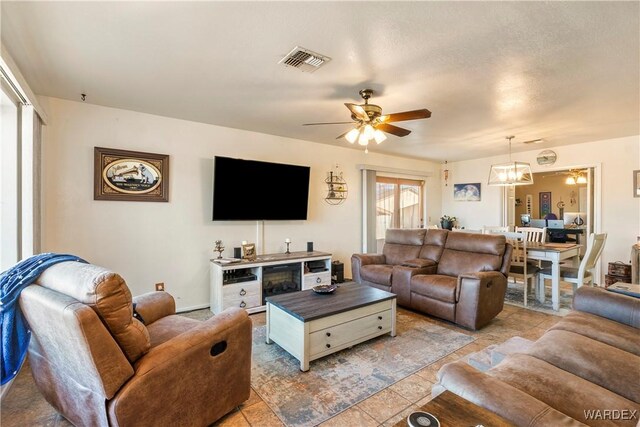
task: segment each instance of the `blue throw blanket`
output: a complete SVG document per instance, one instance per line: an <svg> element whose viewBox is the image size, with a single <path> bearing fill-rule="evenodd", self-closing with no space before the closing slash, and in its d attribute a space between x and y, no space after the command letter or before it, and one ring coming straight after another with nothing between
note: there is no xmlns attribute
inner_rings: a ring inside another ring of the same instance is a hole
<svg viewBox="0 0 640 427"><path fill-rule="evenodd" d="M28 347L30 335L29 327L20 310L18 302L21 291L33 283L44 270L57 263L71 261L87 262L75 256L66 254L44 253L30 257L20 262L0 275L0 316L2 339L1 384L3 385L16 376L25 357Z"/></svg>

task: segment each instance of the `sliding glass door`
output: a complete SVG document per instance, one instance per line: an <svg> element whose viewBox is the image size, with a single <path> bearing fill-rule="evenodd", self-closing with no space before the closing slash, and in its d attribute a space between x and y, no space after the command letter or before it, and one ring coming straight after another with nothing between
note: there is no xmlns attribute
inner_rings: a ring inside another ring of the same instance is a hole
<svg viewBox="0 0 640 427"><path fill-rule="evenodd" d="M386 230L390 228L422 228L424 224L423 217L423 181L388 177L376 176L376 237L378 253L381 253L384 241Z"/></svg>
<svg viewBox="0 0 640 427"><path fill-rule="evenodd" d="M20 221L20 144L20 104L14 94L3 81L0 93L0 214L0 271L4 271L18 261L20 257L21 226Z"/></svg>

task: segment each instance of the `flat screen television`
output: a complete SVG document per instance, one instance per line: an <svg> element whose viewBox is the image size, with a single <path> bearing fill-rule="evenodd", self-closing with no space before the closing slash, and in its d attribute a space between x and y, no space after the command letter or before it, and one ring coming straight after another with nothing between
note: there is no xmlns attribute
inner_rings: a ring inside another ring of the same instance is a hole
<svg viewBox="0 0 640 427"><path fill-rule="evenodd" d="M216 156L214 160L213 209L212 219L216 221L229 220L307 220L310 167L222 157Z"/></svg>

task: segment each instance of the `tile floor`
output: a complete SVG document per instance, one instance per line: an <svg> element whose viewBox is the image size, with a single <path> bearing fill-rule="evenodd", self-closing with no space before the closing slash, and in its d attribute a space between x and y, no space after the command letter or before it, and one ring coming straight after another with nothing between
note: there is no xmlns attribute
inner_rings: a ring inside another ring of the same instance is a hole
<svg viewBox="0 0 640 427"><path fill-rule="evenodd" d="M475 341L361 402L323 423L321 427L347 426L352 427L391 426L430 400L431 385L436 382L436 374L442 365L480 350L489 345L500 343L514 336L535 340L541 336L545 330L559 321L559 317L505 304L504 310L486 327L479 331L468 331L449 323L423 316L431 321L444 327L476 337ZM3 427L18 426L71 426L68 422L47 404L36 389L29 369L23 369L2 403L0 414L0 423ZM215 426L234 427L257 426L264 427L279 426L283 425L273 412L259 396L252 391L250 399L217 422ZM251 315L254 326L264 325L265 321L264 313Z"/></svg>

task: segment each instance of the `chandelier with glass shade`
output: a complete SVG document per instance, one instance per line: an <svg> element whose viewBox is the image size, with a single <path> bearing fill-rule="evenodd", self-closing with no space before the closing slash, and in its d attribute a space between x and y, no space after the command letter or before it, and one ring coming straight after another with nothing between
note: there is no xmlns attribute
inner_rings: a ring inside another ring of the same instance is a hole
<svg viewBox="0 0 640 427"><path fill-rule="evenodd" d="M505 163L495 164L491 166L488 182L488 186L528 185L533 184L533 178L530 164L525 162L512 161L511 156L511 141L515 136L507 136L506 138L509 142L509 162Z"/></svg>

